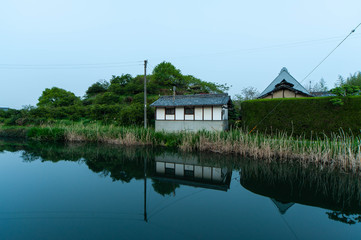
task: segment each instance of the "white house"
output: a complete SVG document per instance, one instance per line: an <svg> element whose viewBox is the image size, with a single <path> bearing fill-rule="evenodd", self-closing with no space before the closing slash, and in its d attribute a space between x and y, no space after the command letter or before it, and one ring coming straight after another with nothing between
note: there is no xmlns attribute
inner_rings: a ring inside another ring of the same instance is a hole
<svg viewBox="0 0 361 240"><path fill-rule="evenodd" d="M230 97L226 94L197 94L195 95L187 95L165 96L160 97L159 99L150 105L151 106L155 107L155 127L156 131L165 131L169 132L180 131L197 131L201 130L216 131L228 130L228 107L230 103Z"/></svg>

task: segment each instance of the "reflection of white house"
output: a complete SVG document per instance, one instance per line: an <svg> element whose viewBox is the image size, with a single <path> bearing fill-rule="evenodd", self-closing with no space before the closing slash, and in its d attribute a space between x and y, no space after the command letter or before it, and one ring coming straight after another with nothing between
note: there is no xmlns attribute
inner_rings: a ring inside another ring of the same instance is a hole
<svg viewBox="0 0 361 240"><path fill-rule="evenodd" d="M170 132L177 131L197 131L199 130L220 131L228 129L228 106L230 102L230 97L226 94L197 94L195 95L163 96L149 106L156 107L155 112L155 127L156 131L162 131L162 130Z"/></svg>
<svg viewBox="0 0 361 240"><path fill-rule="evenodd" d="M226 191L229 187L230 182L231 172L227 167L213 166L206 164L202 164L198 162L197 158L180 158L175 156L169 155L164 156L160 156L156 157L156 174L164 180L176 182L180 184L190 185L195 186L222 190Z"/></svg>

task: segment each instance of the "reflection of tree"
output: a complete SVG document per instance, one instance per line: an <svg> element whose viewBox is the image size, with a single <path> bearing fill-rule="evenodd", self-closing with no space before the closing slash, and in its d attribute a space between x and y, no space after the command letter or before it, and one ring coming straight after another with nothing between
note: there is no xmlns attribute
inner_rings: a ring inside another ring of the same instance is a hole
<svg viewBox="0 0 361 240"><path fill-rule="evenodd" d="M343 213L339 211L335 211L331 212L326 212L326 215L327 213L329 219L330 219L344 223L351 225L353 224L360 223L361 221L361 215L359 214L351 214Z"/></svg>
<svg viewBox="0 0 361 240"><path fill-rule="evenodd" d="M172 183L163 181L155 180L157 179L152 179L153 183L152 184L154 190L158 193L162 195L162 196L169 195L172 193L174 193L176 188L179 188L179 184Z"/></svg>

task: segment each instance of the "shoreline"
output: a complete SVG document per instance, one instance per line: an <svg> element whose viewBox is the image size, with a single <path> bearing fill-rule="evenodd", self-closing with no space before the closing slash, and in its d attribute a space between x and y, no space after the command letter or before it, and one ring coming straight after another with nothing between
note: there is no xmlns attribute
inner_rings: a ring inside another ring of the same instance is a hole
<svg viewBox="0 0 361 240"><path fill-rule="evenodd" d="M250 134L241 130L231 130L227 132L211 132L203 131L195 133L185 133L187 132L173 133L157 132L152 128L145 129L140 127L120 127L112 125L102 125L94 123L90 124L85 124L81 123L64 124L60 123L49 125L18 127L10 127L0 126L0 137L15 138L25 139L38 141L67 142L88 142L105 143L128 146L144 146L178 148L183 151L190 152L209 152L221 154L227 154L258 159L262 159L267 162L280 161L292 161L303 165L314 164L319 167L336 168L346 172L361 172L361 141L359 137L344 134L334 135L328 138L310 140L300 137L296 138L280 133L271 136L257 133L257 132Z"/></svg>

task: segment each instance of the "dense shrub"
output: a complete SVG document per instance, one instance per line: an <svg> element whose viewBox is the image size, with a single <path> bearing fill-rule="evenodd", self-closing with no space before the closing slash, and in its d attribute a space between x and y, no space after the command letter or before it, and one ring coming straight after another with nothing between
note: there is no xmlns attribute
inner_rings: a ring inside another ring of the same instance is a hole
<svg viewBox="0 0 361 240"><path fill-rule="evenodd" d="M241 106L242 121L244 128L253 129L255 125L258 131L270 133L277 131L284 131L289 134L300 135L305 135L309 137L312 135L329 135L334 132L339 132L341 128L345 131L350 131L354 134L360 134L361 124L361 96L353 96L351 97L342 97L343 105L336 105L331 102L332 97L308 98L272 99L268 99L252 100L243 102Z"/></svg>

